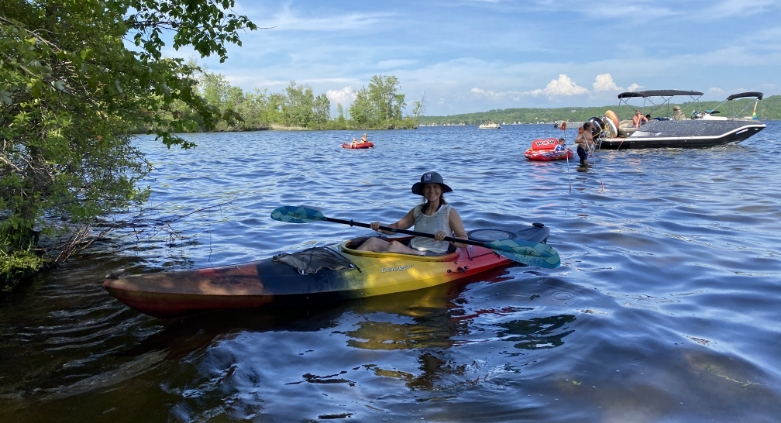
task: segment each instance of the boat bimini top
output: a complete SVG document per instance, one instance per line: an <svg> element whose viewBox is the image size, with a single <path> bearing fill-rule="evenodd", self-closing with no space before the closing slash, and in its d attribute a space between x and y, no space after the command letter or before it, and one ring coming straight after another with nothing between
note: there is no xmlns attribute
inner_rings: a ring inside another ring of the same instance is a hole
<svg viewBox="0 0 781 423"><path fill-rule="evenodd" d="M641 110L646 115L645 107L649 104L653 106L649 113L652 113L666 105L668 110L665 113L666 116L671 116L672 112L670 109L670 100L675 96L690 96L693 102L699 104L699 100L703 93L698 91L666 90L647 90L643 91L625 92L618 94L619 103L618 108L623 104L631 108L637 108L628 102L630 99L643 98L643 103Z"/></svg>
<svg viewBox="0 0 781 423"><path fill-rule="evenodd" d="M758 102L763 99L763 92L741 92L743 93L732 94L724 101L717 106L712 110L706 112L711 115L713 114L720 113L718 108L731 101L746 98L757 98L753 103L753 111L752 116L740 117L740 115L752 105L752 102L748 102L742 109L733 115L732 119L746 119L757 120L758 118L756 112Z"/></svg>

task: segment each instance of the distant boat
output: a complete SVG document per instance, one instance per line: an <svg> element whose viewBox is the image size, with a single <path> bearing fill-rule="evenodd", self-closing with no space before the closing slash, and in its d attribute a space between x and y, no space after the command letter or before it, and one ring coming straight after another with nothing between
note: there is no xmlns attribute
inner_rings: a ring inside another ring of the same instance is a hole
<svg viewBox="0 0 781 423"><path fill-rule="evenodd" d="M613 119L590 118L592 129L595 133L595 139L601 149L660 148L700 148L724 145L742 141L764 129L766 125L755 119L757 103L764 97L762 92L744 92L729 96L723 104L740 98L755 98L753 116L744 118L737 116L745 111L751 102L733 118L712 115L719 113L716 109L692 113L691 119L687 119L677 106L673 108L673 117L661 117L652 119L638 128L634 128L631 121L619 121L618 128L610 128L609 135L600 136L605 130L607 125L615 126ZM699 99L704 93L696 91L662 90L627 92L618 95L619 103L629 106L627 100L640 98L655 106L654 110L669 108L671 97L676 96L689 96L699 105ZM658 98L662 101L652 101L648 98ZM639 110L635 106L630 109Z"/></svg>
<svg viewBox="0 0 781 423"><path fill-rule="evenodd" d="M478 129L500 129L501 127L500 125L489 121L489 122L481 124L478 127Z"/></svg>

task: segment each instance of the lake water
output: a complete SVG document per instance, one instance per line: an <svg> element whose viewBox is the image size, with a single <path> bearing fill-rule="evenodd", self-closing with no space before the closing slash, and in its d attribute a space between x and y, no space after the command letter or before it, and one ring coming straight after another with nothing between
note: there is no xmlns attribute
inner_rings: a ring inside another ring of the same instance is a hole
<svg viewBox="0 0 781 423"><path fill-rule="evenodd" d="M781 195L778 152L781 147L781 122L768 122L768 128L740 144L700 150L598 151L589 172L578 172L572 162L532 163L522 156L532 139L563 135L549 125L506 126L497 131L481 131L473 127L428 127L417 130L368 132L376 147L371 150L342 150L341 142L362 135L358 132L269 132L188 135L199 147L191 151L170 150L146 137L137 141L156 167L148 182L154 193L133 234L99 244L96 250L28 283L0 302L0 420L10 422L88 421L93 422L301 422L326 420L372 422L574 422L778 422L781 415ZM455 192L446 195L469 227L542 222L551 228L549 243L561 253L562 266L552 271L512 265L461 284L283 314L258 312L208 314L175 320L162 320L139 314L113 299L101 286L104 274L121 266L134 274L239 263L367 234L368 230L331 223L285 224L269 219L269 212L280 205L307 205L335 218L393 223L419 201L409 188L428 170L439 171ZM566 133L570 145L575 131Z"/></svg>

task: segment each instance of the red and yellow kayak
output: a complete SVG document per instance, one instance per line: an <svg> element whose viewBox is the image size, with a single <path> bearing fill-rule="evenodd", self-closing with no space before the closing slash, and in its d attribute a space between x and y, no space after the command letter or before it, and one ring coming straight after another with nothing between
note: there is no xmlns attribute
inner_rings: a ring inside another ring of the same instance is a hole
<svg viewBox="0 0 781 423"><path fill-rule="evenodd" d="M347 299L368 297L421 289L454 281L512 263L512 261L487 248L476 246L457 248L454 252L439 256L417 256L404 254L367 252L354 249L363 239L359 239L323 247L318 247L291 254L281 254L275 257L239 265L161 273L112 277L104 281L103 286L109 293L127 306L154 317L168 318L215 310L242 309L275 306L300 306ZM470 232L470 238L482 241L492 241L478 237L515 238L536 242L546 242L549 232L547 227L537 224L513 232L501 230L482 230Z"/></svg>

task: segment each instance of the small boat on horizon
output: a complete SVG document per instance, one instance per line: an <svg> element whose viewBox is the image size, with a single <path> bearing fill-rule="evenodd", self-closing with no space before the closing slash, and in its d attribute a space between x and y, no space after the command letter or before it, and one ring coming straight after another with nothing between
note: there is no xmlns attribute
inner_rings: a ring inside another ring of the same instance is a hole
<svg viewBox="0 0 781 423"><path fill-rule="evenodd" d="M478 128L479 129L500 129L501 127L500 125L490 121L479 125Z"/></svg>

